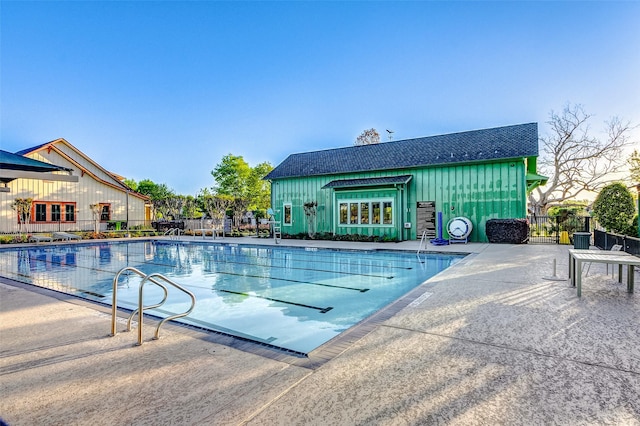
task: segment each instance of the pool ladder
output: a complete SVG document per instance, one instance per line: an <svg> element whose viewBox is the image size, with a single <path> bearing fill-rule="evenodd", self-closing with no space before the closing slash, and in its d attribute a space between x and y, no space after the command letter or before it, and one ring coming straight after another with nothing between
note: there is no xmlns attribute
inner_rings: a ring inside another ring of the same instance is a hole
<svg viewBox="0 0 640 426"><path fill-rule="evenodd" d="M273 232L274 240L275 244L279 244L282 238L281 228L279 222L275 222L273 228Z"/></svg>
<svg viewBox="0 0 640 426"><path fill-rule="evenodd" d="M177 239L180 235L181 231L180 228L169 228L164 234L166 237L167 235L172 239ZM204 236L204 231L203 234Z"/></svg>
<svg viewBox="0 0 640 426"><path fill-rule="evenodd" d="M427 233L426 229L425 231L423 231L419 246L416 254L419 255L422 250L428 251L428 248L426 244L428 243Z"/></svg>
<svg viewBox="0 0 640 426"><path fill-rule="evenodd" d="M186 316L192 312L195 306L196 299L194 294L163 275L158 273L146 274L133 267L125 267L116 274L113 280L112 321L111 319L111 337L117 334L116 326L117 310L117 288L120 276L125 272L133 272L142 278L139 288L138 308L133 311L130 315L127 322L127 331L131 331L133 317L138 313L138 346L142 345L144 310L157 308L163 305L166 301L168 297L168 290L166 284L170 285L187 294L191 299L191 305L189 309L183 313L178 314L166 317L159 322L156 328L153 340L159 339L159 332L162 325L168 321ZM144 286L148 281L162 288L164 292L164 297L159 303L148 306L143 306L143 292Z"/></svg>

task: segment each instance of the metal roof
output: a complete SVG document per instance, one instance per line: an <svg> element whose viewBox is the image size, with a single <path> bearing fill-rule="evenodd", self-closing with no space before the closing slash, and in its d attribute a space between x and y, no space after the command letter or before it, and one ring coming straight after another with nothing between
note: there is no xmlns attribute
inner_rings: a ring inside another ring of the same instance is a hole
<svg viewBox="0 0 640 426"><path fill-rule="evenodd" d="M14 170L39 172L62 171L73 171L71 169L32 159L18 154L14 154L6 151L0 150L0 169Z"/></svg>
<svg viewBox="0 0 640 426"><path fill-rule="evenodd" d="M496 160L538 156L538 132L537 123L522 124L412 139L302 153L292 154L266 176L265 180L370 171L394 170L410 168Z"/></svg>
<svg viewBox="0 0 640 426"><path fill-rule="evenodd" d="M352 179L336 180L332 181L323 186L323 188L335 188L358 187L365 187L399 184L406 184L412 179L412 175L402 175L400 176L379 177L373 178Z"/></svg>

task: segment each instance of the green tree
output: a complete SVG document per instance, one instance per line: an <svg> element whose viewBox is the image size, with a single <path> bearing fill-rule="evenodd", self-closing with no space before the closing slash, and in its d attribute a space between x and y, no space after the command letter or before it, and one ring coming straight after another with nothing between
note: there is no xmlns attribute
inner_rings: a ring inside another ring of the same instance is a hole
<svg viewBox="0 0 640 426"><path fill-rule="evenodd" d="M242 156L236 156L229 154L222 158L221 163L217 165L211 173L215 180L214 190L216 194L227 195L234 197L238 197L245 198L248 192L247 185L251 172L251 168Z"/></svg>
<svg viewBox="0 0 640 426"><path fill-rule="evenodd" d="M215 195L223 195L238 199L235 203L236 207L245 206L245 213L247 209L253 211L260 209L267 209L270 205L270 184L263 179L274 167L267 162L263 162L252 168L241 156L235 156L228 153L211 173L215 180L215 183L212 189ZM234 208L234 216L239 214Z"/></svg>
<svg viewBox="0 0 640 426"><path fill-rule="evenodd" d="M604 187L598 195L593 205L593 215L599 224L609 231L615 233L626 233L630 226L635 213L635 208L633 198L630 192L624 184L617 182Z"/></svg>
<svg viewBox="0 0 640 426"><path fill-rule="evenodd" d="M199 212L197 206L196 198L190 195L186 195L184 201L182 215L187 218L198 218L203 214Z"/></svg>
<svg viewBox="0 0 640 426"><path fill-rule="evenodd" d="M170 208L170 203L168 199L175 196L174 192L168 188L166 184L157 184L149 179L139 181L137 191L140 193L146 195L150 198L152 205L152 217L157 218L166 217Z"/></svg>
<svg viewBox="0 0 640 426"><path fill-rule="evenodd" d="M273 170L273 166L267 162L263 162L252 168L247 183L247 193L246 195L249 202L248 210L252 211L261 210L265 210L269 207L271 202L270 183L263 178Z"/></svg>
<svg viewBox="0 0 640 426"><path fill-rule="evenodd" d="M138 189L138 183L133 179L128 179L128 178L124 180L125 185L126 185L131 189L134 191L137 191Z"/></svg>
<svg viewBox="0 0 640 426"><path fill-rule="evenodd" d="M555 219L555 221L558 227L557 231L567 231L571 236L574 232L582 230L583 223L580 217L586 215L587 202L566 202L562 204L550 207L547 211L548 216Z"/></svg>

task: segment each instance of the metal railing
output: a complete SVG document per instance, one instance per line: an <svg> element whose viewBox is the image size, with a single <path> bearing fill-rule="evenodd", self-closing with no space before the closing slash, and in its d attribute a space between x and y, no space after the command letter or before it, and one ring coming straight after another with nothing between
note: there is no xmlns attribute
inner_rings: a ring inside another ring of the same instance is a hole
<svg viewBox="0 0 640 426"><path fill-rule="evenodd" d="M529 222L529 243L541 243L564 244L569 244L569 240L563 242L563 236L570 240L575 232L590 232L590 217L574 216L566 219L562 219L558 217L546 216L540 216L532 215L527 218Z"/></svg>
<svg viewBox="0 0 640 426"><path fill-rule="evenodd" d="M596 229L594 232L594 245L603 250L610 250L613 245L620 245L623 251L633 255L640 256L640 238L636 238L617 234L609 233L605 231Z"/></svg>
<svg viewBox="0 0 640 426"><path fill-rule="evenodd" d="M165 236L169 236L172 239L176 239L180 236L181 232L181 229L179 228L169 228L164 234Z"/></svg>
<svg viewBox="0 0 640 426"><path fill-rule="evenodd" d="M73 222L33 222L20 224L14 223L6 224L0 233L15 234L22 233L26 234L39 233L62 232L93 232L97 229L95 220L77 220ZM142 230L153 229L150 221L138 220L111 220L98 223L98 232L105 232L123 230Z"/></svg>
<svg viewBox="0 0 640 426"><path fill-rule="evenodd" d="M419 247L418 246L417 253L415 254L419 255L420 251L425 250L426 252L427 248L426 243L428 242L427 233L426 229L422 234Z"/></svg>
<svg viewBox="0 0 640 426"><path fill-rule="evenodd" d="M273 232L274 242L277 244L279 244L282 238L281 228L279 222L274 222L273 228Z"/></svg>
<svg viewBox="0 0 640 426"><path fill-rule="evenodd" d="M168 290L165 284L168 284L188 295L191 299L191 306L187 311L164 318L157 325L153 339L155 340L159 339L159 332L162 325L168 321L186 316L192 312L195 306L196 300L194 294L171 280L165 276L159 273L146 274L139 270L133 267L125 267L116 274L113 280L112 314L111 327L111 337L117 334L116 326L117 310L117 288L120 276L125 272L133 272L142 278L139 288L138 308L133 311L130 315L127 322L127 331L131 331L133 317L138 313L138 346L142 345L143 333L143 327L144 309L154 309L160 307L165 303L168 297ZM158 303L145 307L143 304L143 292L144 286L149 281L163 289L164 295L163 299Z"/></svg>

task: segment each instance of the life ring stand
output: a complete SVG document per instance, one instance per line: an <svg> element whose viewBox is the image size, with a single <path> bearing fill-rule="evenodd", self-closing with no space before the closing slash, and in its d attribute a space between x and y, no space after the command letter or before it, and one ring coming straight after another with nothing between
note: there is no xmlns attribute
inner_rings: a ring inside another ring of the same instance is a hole
<svg viewBox="0 0 640 426"><path fill-rule="evenodd" d="M450 219L447 225L447 231L449 235L450 239L450 243L461 242L468 243L468 238L471 233L473 229L472 222L468 218L464 217L455 217Z"/></svg>

